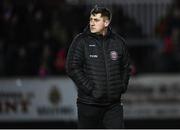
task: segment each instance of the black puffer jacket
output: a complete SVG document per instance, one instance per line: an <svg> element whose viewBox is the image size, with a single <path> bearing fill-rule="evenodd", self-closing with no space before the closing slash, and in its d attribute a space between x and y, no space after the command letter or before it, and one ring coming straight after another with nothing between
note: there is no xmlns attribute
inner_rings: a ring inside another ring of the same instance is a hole
<svg viewBox="0 0 180 130"><path fill-rule="evenodd" d="M126 46L124 40L120 36L113 32L108 27L108 32L106 36L97 35L89 32L89 28L86 28L84 32L75 37L69 49L67 57L66 65L66 69L67 73L70 77L75 83L78 89L78 102L89 104L106 105L116 102L120 102L121 96L127 89L129 78L130 69L129 68L129 57Z"/></svg>

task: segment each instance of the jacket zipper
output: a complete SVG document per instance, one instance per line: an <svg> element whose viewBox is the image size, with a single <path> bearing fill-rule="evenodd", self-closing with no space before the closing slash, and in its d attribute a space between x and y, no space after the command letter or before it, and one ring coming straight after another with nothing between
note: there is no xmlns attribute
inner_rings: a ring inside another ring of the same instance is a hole
<svg viewBox="0 0 180 130"><path fill-rule="evenodd" d="M103 49L104 59L106 71L106 79L107 85L106 86L106 90L107 94L106 92L107 96L107 101L109 98L108 90L109 82L108 84L109 79L109 75L108 71L107 60L105 47L104 37L103 40Z"/></svg>

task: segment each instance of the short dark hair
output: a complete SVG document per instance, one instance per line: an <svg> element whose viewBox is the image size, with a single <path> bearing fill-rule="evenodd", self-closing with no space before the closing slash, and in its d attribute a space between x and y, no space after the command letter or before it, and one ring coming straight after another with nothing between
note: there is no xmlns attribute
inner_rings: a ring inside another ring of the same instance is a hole
<svg viewBox="0 0 180 130"><path fill-rule="evenodd" d="M102 17L107 17L111 22L112 16L112 14L110 10L104 7L100 7L96 6L91 10L90 14L94 15L100 13Z"/></svg>

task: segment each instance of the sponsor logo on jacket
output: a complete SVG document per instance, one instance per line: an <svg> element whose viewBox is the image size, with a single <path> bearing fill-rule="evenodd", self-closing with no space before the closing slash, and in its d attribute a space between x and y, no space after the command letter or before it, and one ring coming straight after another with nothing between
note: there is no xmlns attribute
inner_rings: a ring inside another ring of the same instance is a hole
<svg viewBox="0 0 180 130"><path fill-rule="evenodd" d="M98 55L89 55L90 58L98 58Z"/></svg>

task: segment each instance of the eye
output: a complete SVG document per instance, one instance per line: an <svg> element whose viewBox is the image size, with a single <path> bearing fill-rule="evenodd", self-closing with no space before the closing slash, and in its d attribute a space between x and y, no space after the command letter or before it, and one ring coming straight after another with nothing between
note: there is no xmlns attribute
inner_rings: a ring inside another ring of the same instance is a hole
<svg viewBox="0 0 180 130"><path fill-rule="evenodd" d="M98 19L94 19L95 22L101 21Z"/></svg>

